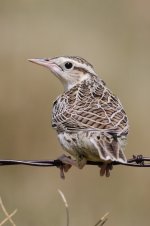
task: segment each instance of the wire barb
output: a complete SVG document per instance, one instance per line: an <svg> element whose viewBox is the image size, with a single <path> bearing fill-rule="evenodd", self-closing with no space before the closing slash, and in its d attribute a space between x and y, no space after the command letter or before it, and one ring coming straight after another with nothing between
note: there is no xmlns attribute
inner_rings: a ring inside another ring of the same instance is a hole
<svg viewBox="0 0 150 226"><path fill-rule="evenodd" d="M55 166L57 167L63 165L62 161L58 159L52 160L8 160L10 159L5 160L1 159L3 160L0 160L0 166L11 165L26 165L30 166L47 167L51 167ZM143 155L132 155L134 156L130 159L128 159L126 163L119 162L115 161L110 164L114 165L120 165L136 167L150 167L150 157L143 157ZM87 161L87 165L98 165L98 166L103 164L103 162L91 161Z"/></svg>

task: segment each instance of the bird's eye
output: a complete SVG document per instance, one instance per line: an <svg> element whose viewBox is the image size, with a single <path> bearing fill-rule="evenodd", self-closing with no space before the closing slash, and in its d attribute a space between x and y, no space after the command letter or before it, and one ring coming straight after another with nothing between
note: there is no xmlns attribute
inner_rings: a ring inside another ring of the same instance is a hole
<svg viewBox="0 0 150 226"><path fill-rule="evenodd" d="M66 70L67 69L71 69L73 66L74 65L70 62L66 62L65 65Z"/></svg>

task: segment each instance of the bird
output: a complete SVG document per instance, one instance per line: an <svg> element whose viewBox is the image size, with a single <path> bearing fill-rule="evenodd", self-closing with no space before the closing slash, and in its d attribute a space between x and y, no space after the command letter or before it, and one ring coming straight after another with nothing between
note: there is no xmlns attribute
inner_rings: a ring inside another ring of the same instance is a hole
<svg viewBox="0 0 150 226"><path fill-rule="evenodd" d="M115 161L123 163L128 162L124 153L129 129L128 117L119 99L106 85L102 78L95 71L93 66L83 58L78 56L56 56L58 57L46 58L39 58L29 59L30 62L46 67L60 80L64 87L64 92L56 98L53 104L52 117L52 127L57 131L57 135L62 148L70 154L69 156L63 155L59 158L64 164L60 167L60 174L62 178L65 178L65 173L69 170L72 165L74 165L81 169L85 166L88 161L102 162L100 166L100 176L104 176L109 177L112 169L112 163Z"/></svg>

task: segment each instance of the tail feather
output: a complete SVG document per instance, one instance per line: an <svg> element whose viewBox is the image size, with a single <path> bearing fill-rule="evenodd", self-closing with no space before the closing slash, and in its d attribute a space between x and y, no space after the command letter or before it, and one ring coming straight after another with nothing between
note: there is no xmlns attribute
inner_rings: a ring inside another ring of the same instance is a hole
<svg viewBox="0 0 150 226"><path fill-rule="evenodd" d="M125 143L125 139L124 138L122 139L121 137L117 138L114 139L111 135L111 138L109 134L109 136L103 135L100 140L95 140L97 139L92 140L94 141L93 143L95 147L98 151L100 159L104 160L105 161L114 161L123 162L127 162L124 152Z"/></svg>

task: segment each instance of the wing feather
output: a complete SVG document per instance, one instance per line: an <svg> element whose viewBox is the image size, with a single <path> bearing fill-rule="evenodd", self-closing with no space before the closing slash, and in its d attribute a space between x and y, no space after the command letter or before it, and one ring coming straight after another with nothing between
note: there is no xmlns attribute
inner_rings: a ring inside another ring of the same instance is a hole
<svg viewBox="0 0 150 226"><path fill-rule="evenodd" d="M113 94L111 92L100 79L98 81L91 83L85 82L85 81L78 85L77 85L70 90L66 92L55 101L53 111L52 125L57 128L65 131L92 130L97 130L117 133L118 134L124 133L128 133L128 120L125 112L118 98Z"/></svg>

